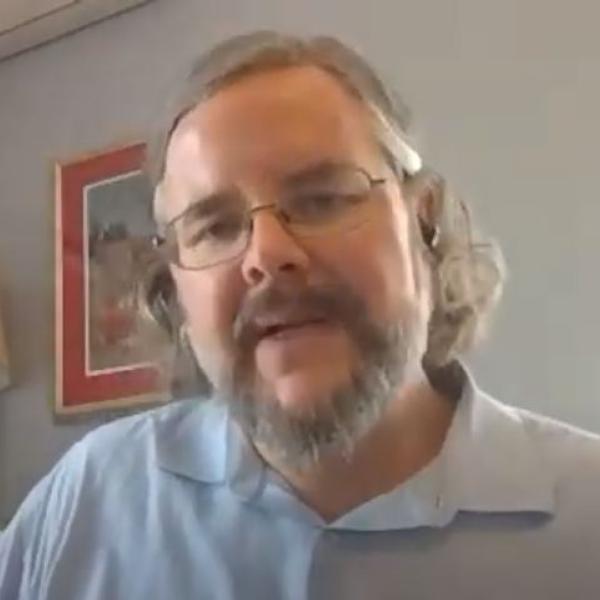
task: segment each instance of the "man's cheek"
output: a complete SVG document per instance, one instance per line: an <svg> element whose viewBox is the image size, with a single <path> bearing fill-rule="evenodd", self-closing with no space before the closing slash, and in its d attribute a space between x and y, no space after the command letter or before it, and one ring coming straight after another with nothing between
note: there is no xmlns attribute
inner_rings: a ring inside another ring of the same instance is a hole
<svg viewBox="0 0 600 600"><path fill-rule="evenodd" d="M230 305L220 300L218 296L211 295L205 292L201 292L197 289L189 290L181 291L186 313L186 323L189 333L192 338L197 356L212 370L224 368L230 360L234 350L232 332L235 312Z"/></svg>
<svg viewBox="0 0 600 600"><path fill-rule="evenodd" d="M211 301L211 297L210 290L201 276L195 273L179 270L175 272L175 278L178 296L182 305L186 319L195 329L203 322L207 324L211 323L214 319L214 311L213 307L215 303Z"/></svg>

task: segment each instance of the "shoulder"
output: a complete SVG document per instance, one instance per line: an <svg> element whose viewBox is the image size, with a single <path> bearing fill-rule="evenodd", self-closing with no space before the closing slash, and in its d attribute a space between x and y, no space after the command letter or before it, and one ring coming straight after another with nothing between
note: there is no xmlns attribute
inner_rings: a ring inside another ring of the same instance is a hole
<svg viewBox="0 0 600 600"><path fill-rule="evenodd" d="M121 418L97 428L89 433L73 446L63 459L68 462L84 460L90 460L100 465L117 460L121 460L128 455L134 456L143 453L151 452L157 429L176 428L178 423L196 413L201 420L210 409L207 403L197 398L179 401L151 410L131 416Z"/></svg>
<svg viewBox="0 0 600 600"><path fill-rule="evenodd" d="M515 409L540 459L540 463L553 480L557 509L564 514L571 514L574 521L584 521L588 518L597 518L600 501L600 436L596 434L563 422L522 409Z"/></svg>
<svg viewBox="0 0 600 600"><path fill-rule="evenodd" d="M0 536L0 597L8 583L27 573L27 580L39 582L52 566L67 541L84 529L91 541L102 527L113 522L118 509L124 511L143 504L156 484L159 471L155 466L157 430L167 437L192 415L195 423L204 422L211 408L199 398L181 401L153 410L120 419L97 428L71 447L48 474L29 493L6 530ZM10 569L11 573L3 572L3 561Z"/></svg>
<svg viewBox="0 0 600 600"><path fill-rule="evenodd" d="M151 448L156 422L174 418L185 409L190 409L192 405L188 402L181 405L177 403L171 404L155 409L130 416L121 418L99 427L88 433L67 452L61 462L68 467L85 466L95 466L101 469L116 462L121 464L129 457L139 459L141 455L145 455Z"/></svg>
<svg viewBox="0 0 600 600"><path fill-rule="evenodd" d="M126 482L130 488L135 483L140 489L152 484L151 479L155 478L166 454L171 453L188 455L198 460L213 450L211 446L215 431L223 420L224 407L216 400L197 397L178 401L163 407L120 419L97 428L72 447L59 463L66 475L80 485L84 482L88 489L103 488L103 495L112 488L117 489Z"/></svg>
<svg viewBox="0 0 600 600"><path fill-rule="evenodd" d="M200 399L196 398L177 402L152 410L122 418L97 428L89 433L70 448L54 467L32 490L21 507L17 516L28 521L30 517L51 513L65 515L71 513L76 506L86 502L92 503L100 501L100 496L127 483L131 488L134 484L143 490L156 457L157 430L168 436L171 431L176 431L178 424L193 414L195 419L201 422L205 418L204 413L209 412Z"/></svg>
<svg viewBox="0 0 600 600"><path fill-rule="evenodd" d="M580 467L584 465L595 465L600 473L600 435L561 421L523 409L514 409L519 416L527 433L547 459L551 460L553 464L568 466L576 462Z"/></svg>
<svg viewBox="0 0 600 600"><path fill-rule="evenodd" d="M473 409L478 428L483 430L486 439L500 439L504 443L514 444L521 438L525 444L519 444L521 450L537 454L554 470L559 472L577 465L593 467L600 475L600 434L596 433L538 413L500 401L480 390L476 389Z"/></svg>

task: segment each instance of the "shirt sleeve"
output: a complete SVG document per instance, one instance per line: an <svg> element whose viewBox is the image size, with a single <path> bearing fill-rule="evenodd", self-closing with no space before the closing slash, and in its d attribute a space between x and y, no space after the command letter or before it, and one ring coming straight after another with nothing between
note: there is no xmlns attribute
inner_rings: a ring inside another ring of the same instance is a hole
<svg viewBox="0 0 600 600"><path fill-rule="evenodd" d="M5 532L0 533L0 600L7 600L20 598L20 593L23 569L23 547L18 528L15 523L16 519L12 519L14 520Z"/></svg>
<svg viewBox="0 0 600 600"><path fill-rule="evenodd" d="M73 505L79 468L75 446L31 491L4 532L0 533L0 600L26 600L44 598L43 590L53 563L57 558L62 538L68 527Z"/></svg>

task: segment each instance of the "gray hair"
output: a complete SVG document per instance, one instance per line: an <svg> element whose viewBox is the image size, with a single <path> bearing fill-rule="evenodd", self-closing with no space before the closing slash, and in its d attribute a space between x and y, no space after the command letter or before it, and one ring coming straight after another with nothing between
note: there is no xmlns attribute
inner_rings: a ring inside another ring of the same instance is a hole
<svg viewBox="0 0 600 600"><path fill-rule="evenodd" d="M467 206L450 192L444 179L434 171L423 166L409 139L410 114L404 103L393 93L360 55L334 38L320 37L305 39L272 32L256 32L234 37L218 45L196 61L179 93L169 105L164 125L149 146L148 171L157 192L155 198L155 217L159 226L164 225L160 193L160 184L164 174L166 152L172 134L181 119L200 102L210 97L226 86L250 74L271 69L308 65L319 67L334 77L351 94L363 103L373 120L375 137L387 162L398 176L407 202L426 193L432 209L431 222L425 223L426 235L419 237L431 268L433 297L427 350L424 359L432 366L443 366L470 349L485 330L502 291L505 271L501 253L496 244L477 236ZM169 315L159 311L160 320L168 326ZM162 305L173 308L172 295ZM430 243L428 232L434 232L435 243ZM153 296L149 305L157 304Z"/></svg>

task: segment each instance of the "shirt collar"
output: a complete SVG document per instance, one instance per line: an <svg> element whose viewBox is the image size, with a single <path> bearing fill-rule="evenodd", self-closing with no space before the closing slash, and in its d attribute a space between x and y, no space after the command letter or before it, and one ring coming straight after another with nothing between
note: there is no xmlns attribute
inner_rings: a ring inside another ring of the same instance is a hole
<svg viewBox="0 0 600 600"><path fill-rule="evenodd" d="M458 373L463 382L462 389L453 418L441 451L429 465L392 491L364 503L329 526L333 528L367 531L416 528L424 526L441 527L450 523L459 512L507 513L514 512L553 513L555 504L555 477L545 463L518 410L498 402L478 389L472 377L463 365L457 364Z"/></svg>
<svg viewBox="0 0 600 600"><path fill-rule="evenodd" d="M551 514L554 509L554 478L527 429L518 410L498 402L479 390L470 374L464 368L465 384L440 454L424 469L394 490L367 502L331 524L331 528L365 530L401 529L422 526L442 526L449 523L459 511L485 512L538 512ZM193 399L172 404L168 411L155 413L154 435L157 464L163 469L204 483L228 484L233 491L248 499L260 496L269 482L265 465L228 415L227 408L215 399L204 401Z"/></svg>
<svg viewBox="0 0 600 600"><path fill-rule="evenodd" d="M155 412L153 416L154 449L158 466L167 471L204 483L220 483L225 481L227 460L227 423L225 407L213 399L205 400L195 398L177 402L162 410Z"/></svg>
<svg viewBox="0 0 600 600"><path fill-rule="evenodd" d="M443 450L445 469L445 479L444 486L446 498L459 511L502 512L531 511L553 514L555 503L555 477L544 460L519 411L495 400L477 388L471 375L465 370L465 387L453 419Z"/></svg>
<svg viewBox="0 0 600 600"><path fill-rule="evenodd" d="M153 421L156 462L161 469L207 484L227 484L235 492L249 500L259 493L265 482L265 465L230 416L227 407L216 398L193 398L174 403L166 412L160 411L156 413Z"/></svg>

